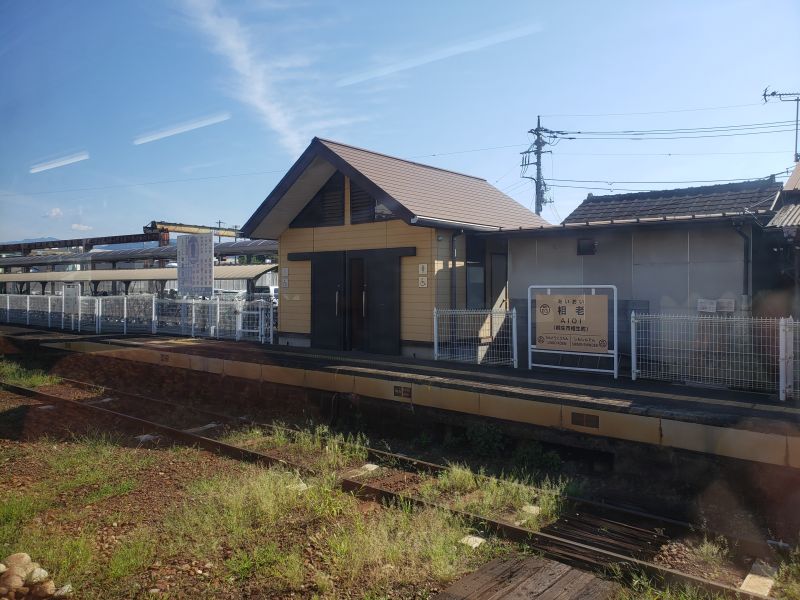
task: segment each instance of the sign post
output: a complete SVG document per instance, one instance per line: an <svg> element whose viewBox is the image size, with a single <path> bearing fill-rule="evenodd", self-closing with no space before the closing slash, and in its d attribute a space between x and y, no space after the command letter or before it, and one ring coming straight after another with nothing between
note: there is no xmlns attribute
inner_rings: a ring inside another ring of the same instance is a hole
<svg viewBox="0 0 800 600"><path fill-rule="evenodd" d="M618 377L618 357L617 288L612 285L584 286L580 285L565 285L543 286L534 285L528 287L528 368L541 367L608 373ZM609 358L613 360L613 369L602 368L574 367L540 363L534 363L534 353L573 355ZM596 292L601 290L608 291L613 301L613 326L609 329L609 294ZM553 293L561 290L568 290L568 293Z"/></svg>
<svg viewBox="0 0 800 600"><path fill-rule="evenodd" d="M183 296L204 296L209 298L213 296L214 276L214 242L212 233L205 234L184 235L177 238L177 251L178 295Z"/></svg>

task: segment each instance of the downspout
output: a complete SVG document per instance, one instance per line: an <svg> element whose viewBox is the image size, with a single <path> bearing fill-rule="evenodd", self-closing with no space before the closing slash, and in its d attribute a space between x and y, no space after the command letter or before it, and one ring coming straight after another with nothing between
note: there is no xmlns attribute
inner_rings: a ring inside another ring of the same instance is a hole
<svg viewBox="0 0 800 600"><path fill-rule="evenodd" d="M451 258L450 281L450 309L456 309L456 293L457 289L456 280L456 237L464 234L464 230L462 229L453 233L451 237Z"/></svg>
<svg viewBox="0 0 800 600"><path fill-rule="evenodd" d="M740 223L735 223L734 226L737 233L743 238L744 244L744 250L743 289L742 294L749 298L750 276L749 278L751 247L751 237L743 231ZM748 300L748 306L750 304Z"/></svg>

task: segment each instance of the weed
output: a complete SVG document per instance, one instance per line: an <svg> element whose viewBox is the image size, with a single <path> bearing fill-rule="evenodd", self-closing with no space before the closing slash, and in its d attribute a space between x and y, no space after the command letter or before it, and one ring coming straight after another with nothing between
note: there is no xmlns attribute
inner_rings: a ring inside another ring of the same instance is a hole
<svg viewBox="0 0 800 600"><path fill-rule="evenodd" d="M56 384L61 380L58 377L47 374L43 371L36 369L28 369L17 363L4 359L0 359L0 380L13 385L31 388Z"/></svg>
<svg viewBox="0 0 800 600"><path fill-rule="evenodd" d="M723 536L719 536L713 539L708 538L708 536L704 534L702 542L692 549L697 559L711 566L718 567L729 557L729 549L727 541Z"/></svg>
<svg viewBox="0 0 800 600"><path fill-rule="evenodd" d="M473 450L478 456L485 457L491 457L500 453L505 447L507 440L501 429L494 424L483 422L477 422L469 425L466 430L466 438Z"/></svg>
<svg viewBox="0 0 800 600"><path fill-rule="evenodd" d="M470 552L475 553L459 542L466 529L460 521L442 510L426 509L417 511L401 508L392 508L365 516L357 513L345 522L337 523L327 540L328 548L325 556L332 574L351 580L366 573L374 585L373 590L379 589L391 581L394 585L418 581L420 577L431 577L440 582L450 581L466 569L470 560Z"/></svg>
<svg viewBox="0 0 800 600"><path fill-rule="evenodd" d="M694 587L683 585L676 587L669 586L662 588L656 585L650 578L643 574L634 574L629 584L620 590L615 600L723 600L722 596L712 594Z"/></svg>
<svg viewBox="0 0 800 600"><path fill-rule="evenodd" d="M250 550L241 549L236 551L231 558L226 561L226 566L236 578L244 580L256 576L265 576L271 580L279 582L283 588L294 589L298 587L303 583L305 575L303 560L298 551L283 553L275 543L270 542L263 545L256 546Z"/></svg>
<svg viewBox="0 0 800 600"><path fill-rule="evenodd" d="M51 499L31 494L15 495L7 496L0 504L0 549L4 556L14 540L18 539L22 527L37 514L49 506Z"/></svg>
<svg viewBox="0 0 800 600"><path fill-rule="evenodd" d="M83 501L87 503L94 503L109 498L126 494L138 487L135 481L127 479L117 482L110 482L102 484L96 489L90 492L84 496Z"/></svg>
<svg viewBox="0 0 800 600"><path fill-rule="evenodd" d="M91 578L95 560L92 553L92 536L90 531L83 531L79 535L37 530L25 535L14 551L29 553L33 559L46 567L55 580L69 582L78 587L89 582Z"/></svg>
<svg viewBox="0 0 800 600"><path fill-rule="evenodd" d="M777 597L783 599L787 600L800 598L800 545L789 554L788 559L781 564L776 578L776 589Z"/></svg>
<svg viewBox="0 0 800 600"><path fill-rule="evenodd" d="M518 472L522 474L527 474L534 473L538 471L552 472L560 470L562 463L560 456L555 451L545 451L542 446L538 442L531 440L525 440L519 442L512 456L512 460Z"/></svg>
<svg viewBox="0 0 800 600"><path fill-rule="evenodd" d="M146 568L151 562L155 554L155 542L152 532L143 529L136 531L116 548L110 558L106 571L106 576L111 580L120 580Z"/></svg>

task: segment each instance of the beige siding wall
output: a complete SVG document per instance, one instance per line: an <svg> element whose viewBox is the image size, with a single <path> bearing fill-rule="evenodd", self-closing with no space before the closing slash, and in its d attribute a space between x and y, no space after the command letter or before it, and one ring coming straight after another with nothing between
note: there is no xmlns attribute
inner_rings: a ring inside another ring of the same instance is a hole
<svg viewBox="0 0 800 600"><path fill-rule="evenodd" d="M279 251L282 279L285 268L288 268L288 287L281 281L279 317L279 332L310 334L311 298L311 275L310 261L288 261L288 254L294 252L309 252L416 247L417 256L401 258L401 339L408 341L433 342L433 321L432 314L436 289L434 246L436 242L436 230L428 228L411 226L399 220L334 227L286 229L279 239ZM419 265L425 263L428 267L428 286L424 288L419 287ZM349 179L345 179L346 199L345 208L346 222L349 223Z"/></svg>
<svg viewBox="0 0 800 600"><path fill-rule="evenodd" d="M451 308L450 300L451 292L451 281L450 277L451 262L451 241L453 232L449 230L439 230L434 233L434 247L433 251L435 268L435 279L436 285L435 296L436 308L447 309ZM464 308L466 304L466 271L465 267L466 247L465 238L463 234L456 237L456 259L454 263L456 276L456 308Z"/></svg>

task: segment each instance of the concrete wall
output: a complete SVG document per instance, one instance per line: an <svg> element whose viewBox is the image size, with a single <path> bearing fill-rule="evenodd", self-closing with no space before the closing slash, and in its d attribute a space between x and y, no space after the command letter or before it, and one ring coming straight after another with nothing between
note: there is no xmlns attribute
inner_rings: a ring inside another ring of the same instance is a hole
<svg viewBox="0 0 800 600"><path fill-rule="evenodd" d="M735 300L737 311L742 309L741 302L744 262L742 237L729 225L699 228L649 229L645 228L598 231L582 230L566 235L510 239L509 244L509 282L511 299L525 301L528 286L536 284L612 284L617 286L620 300L647 302L650 312L695 312L698 298L714 299L730 298ZM578 238L593 238L597 244L596 255L577 256L577 242Z"/></svg>
<svg viewBox="0 0 800 600"><path fill-rule="evenodd" d="M620 351L629 352L629 311L677 313L696 313L698 299L733 298L737 312L750 308L742 303L744 261L744 241L730 224L707 225L703 227L677 224L670 227L645 226L612 230L582 229L558 235L541 235L528 238L513 238L509 240L509 288L512 306L517 309L520 344L520 357L526 357L525 348L527 341L527 289L529 285L612 284L618 287ZM578 238L593 238L597 245L596 255L577 256L577 242Z"/></svg>

